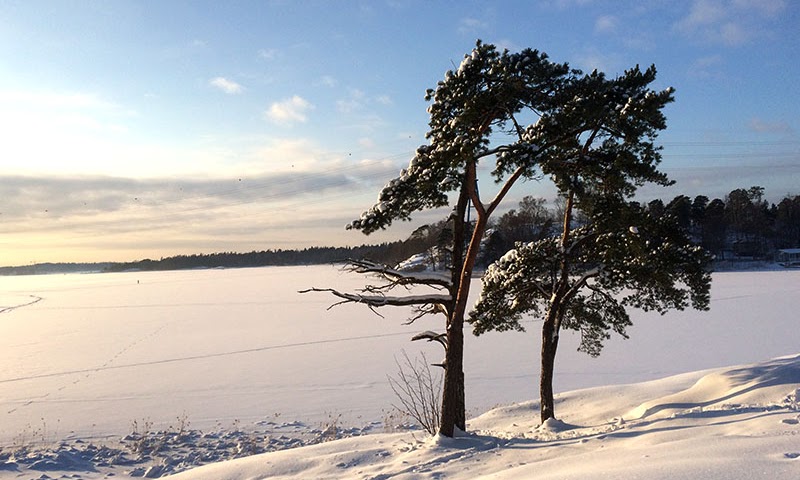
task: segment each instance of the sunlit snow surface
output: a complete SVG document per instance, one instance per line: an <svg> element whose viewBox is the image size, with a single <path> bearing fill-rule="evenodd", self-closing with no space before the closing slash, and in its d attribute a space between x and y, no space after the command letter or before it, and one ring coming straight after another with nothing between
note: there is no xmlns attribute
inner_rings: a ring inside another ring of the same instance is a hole
<svg viewBox="0 0 800 480"><path fill-rule="evenodd" d="M381 308L382 319L358 304L327 309L334 299L323 293L300 295L296 291L313 286L352 290L364 285L364 278L329 267L270 268L173 272L0 277L0 445L7 451L21 442L116 439L132 432L134 422L157 429L185 422L200 431L247 430L299 421L317 428L334 418L339 425L359 427L383 420L395 400L385 376L396 371L395 357L424 351L432 363L443 356L439 344L408 342L418 331L442 329L443 317L427 317L403 326L408 310ZM525 478L547 463L554 479L582 473L576 465L552 471L559 455L535 442L568 442L586 461L630 479L638 464L655 454L645 446L653 442L673 442L677 449L658 449L663 458L650 462L677 476L648 474L641 478L750 478L749 476L681 476L684 457L669 457L670 450L690 458L696 449L731 452L718 462L737 465L743 461L737 449L763 448L751 438L776 438L780 441L759 457L770 468L788 468L786 478L800 478L800 437L796 414L786 404L800 383L796 360L780 368L740 369L740 376L716 375L693 387L706 372L627 387L605 387L587 394L571 391L588 387L644 382L686 372L761 362L800 352L797 306L800 290L799 270L714 274L711 312L676 312L665 315L634 313L630 341L612 337L599 359L577 353L577 336L564 334L557 359L556 392L567 392L555 412L568 426L546 425L538 429L531 404L486 413L469 425L484 435L459 441L476 443L466 447L416 442L408 433L373 435L305 448L351 460L315 463L304 470L296 453L269 453L271 466L283 458L290 463L273 471L231 473L200 478L249 478L283 473L296 478L377 476L411 462L405 478L433 477L437 471L469 479L469 475L442 459L447 456L480 463L479 474L501 471L501 478ZM537 384L538 322L531 318L525 334L512 332L467 338L465 365L469 416L477 416L496 406L536 399ZM591 447L601 440L612 438L618 455L631 455L637 462L616 462ZM525 458L499 459L513 450L529 452ZM0 478L18 478L19 470L0 470ZM715 444L698 440L700 430L717 439ZM773 375L773 381L749 378L756 372ZM130 471L120 467L112 471L121 479ZM475 453L475 459L464 459L464 447ZM697 415L704 408L726 413ZM103 473L83 474L83 478L102 478ZM409 468L428 460L428 467ZM499 442L509 450L495 450Z"/></svg>

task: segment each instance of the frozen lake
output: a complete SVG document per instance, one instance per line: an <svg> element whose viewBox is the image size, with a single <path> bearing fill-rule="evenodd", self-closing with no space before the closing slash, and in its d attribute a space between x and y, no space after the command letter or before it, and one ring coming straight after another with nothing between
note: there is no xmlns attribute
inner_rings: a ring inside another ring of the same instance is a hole
<svg viewBox="0 0 800 480"><path fill-rule="evenodd" d="M296 291L313 286L351 290L364 285L364 278L329 266L10 277L0 277L0 446L22 435L45 430L47 438L98 437L126 434L134 421L165 425L185 417L193 428L204 429L238 424L244 427L265 420L320 422L339 415L344 424L361 424L382 419L395 400L385 377L398 371L394 360L405 350L413 356L422 351L434 362L442 357L439 345L408 342L411 336L423 330L441 330L444 317L428 317L406 326L407 310L382 308L383 319L359 305L343 305L327 311L334 298L322 293L301 295ZM556 391L563 391L592 386L636 382L688 371L759 361L800 351L800 328L796 328L800 270L714 274L711 312L675 312L662 316L635 312L630 341L614 337L596 360L576 351L577 337L567 332L557 358ZM537 397L538 323L531 318L526 333L507 332L467 338L465 363L468 414L476 415L496 405Z"/></svg>

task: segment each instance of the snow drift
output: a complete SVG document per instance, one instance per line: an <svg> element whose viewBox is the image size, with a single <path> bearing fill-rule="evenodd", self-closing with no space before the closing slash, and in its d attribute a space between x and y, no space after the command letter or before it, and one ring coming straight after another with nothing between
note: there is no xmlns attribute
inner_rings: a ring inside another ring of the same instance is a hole
<svg viewBox="0 0 800 480"><path fill-rule="evenodd" d="M585 389L557 396L557 408L565 414L560 420L533 427L538 404L527 403L494 409L468 422L472 433L456 438L427 438L406 433L366 435L299 449L276 452L194 469L174 476L175 480L353 478L413 478L574 479L597 478L698 479L796 479L800 473L800 397L800 356L790 356L756 364L681 375L639 384Z"/></svg>

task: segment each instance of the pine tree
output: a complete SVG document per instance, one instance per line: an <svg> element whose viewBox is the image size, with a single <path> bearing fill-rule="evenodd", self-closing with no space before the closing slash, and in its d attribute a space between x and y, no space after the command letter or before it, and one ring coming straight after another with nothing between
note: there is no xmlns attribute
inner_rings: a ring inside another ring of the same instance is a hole
<svg viewBox="0 0 800 480"><path fill-rule="evenodd" d="M408 220L415 211L448 205L453 195L456 204L452 214L452 267L449 278L406 274L383 266L361 262L353 266L357 272L381 274L391 286L426 285L442 288L447 292L409 297L389 297L385 288L369 286L361 293L345 293L323 288L345 301L364 303L374 308L386 305L416 305L418 309L414 320L428 313L442 313L446 317L444 333L419 338L442 339L446 349L444 385L440 434L452 437L457 429L465 430L464 374L463 369L463 328L472 273L489 218L518 179L537 179L539 161L560 144L570 141L573 132L551 125L544 131L541 124L523 125L523 119L533 117L555 117L567 101L577 73L564 64L552 63L544 53L529 49L514 53L497 50L495 46L478 41L471 53L466 55L456 71L448 71L435 89L427 90L429 119L428 144L419 147L409 166L383 188L376 204L348 226L368 234L387 228L396 220ZM492 175L499 186L499 192L485 204L478 190L478 164L483 161L493 161ZM467 224L466 215L469 203L477 214L473 224Z"/></svg>
<svg viewBox="0 0 800 480"><path fill-rule="evenodd" d="M655 80L656 70L652 67L643 72L637 67L612 80L595 71L570 84L564 91L567 100L560 109L544 113L530 133L531 138L545 138L558 132L565 140L551 146L538 158L541 169L554 183L565 203L561 213L561 231L557 236L518 246L488 268L483 278L484 290L469 319L477 335L492 330L522 329L520 319L527 313L543 317L540 390L542 422L555 416L552 384L555 360L561 329L579 330L581 337L580 350L597 356L611 329L624 337L630 322L627 307L664 312L689 306L707 310L709 302L710 276L706 269L711 257L703 250L691 244L687 231L660 208L643 208L629 200L639 186L648 183L668 185L672 182L656 168L660 162L660 149L654 143L658 132L667 126L661 109L673 100L672 90L654 91L647 86ZM577 226L576 217L580 211L584 220Z"/></svg>

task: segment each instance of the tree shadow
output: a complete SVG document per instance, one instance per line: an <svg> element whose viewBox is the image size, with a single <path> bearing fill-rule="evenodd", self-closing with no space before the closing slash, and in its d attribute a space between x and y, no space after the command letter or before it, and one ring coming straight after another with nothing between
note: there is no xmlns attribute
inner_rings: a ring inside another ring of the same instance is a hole
<svg viewBox="0 0 800 480"><path fill-rule="evenodd" d="M551 439L516 437L497 441L505 442L498 447L508 449L527 449L546 448L570 445L581 443L591 440L604 440L608 438L631 438L660 433L729 425L775 415L786 414L785 409L769 409L753 407L747 408L738 408L708 412L699 412L680 416L635 423L612 430L599 432L594 429L597 427L586 427L586 432L575 436ZM657 423L670 423L686 418L718 418L722 420L711 423L693 424L669 424L658 427L652 427ZM755 413L745 418L727 418L747 413Z"/></svg>

